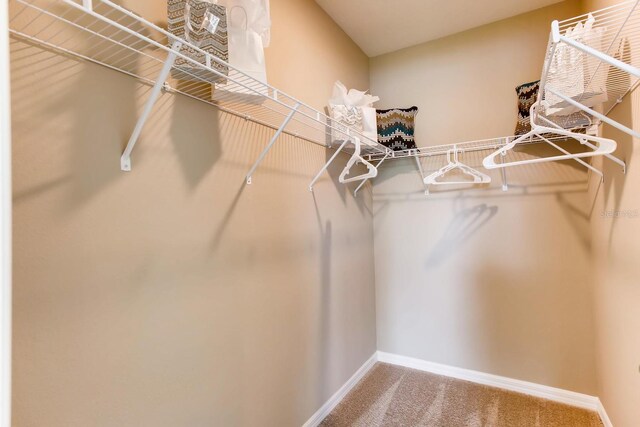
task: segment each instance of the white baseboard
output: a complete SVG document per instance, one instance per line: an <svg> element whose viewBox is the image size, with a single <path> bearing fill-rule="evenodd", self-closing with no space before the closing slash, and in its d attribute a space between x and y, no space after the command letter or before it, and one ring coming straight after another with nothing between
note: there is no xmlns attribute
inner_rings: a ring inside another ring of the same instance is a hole
<svg viewBox="0 0 640 427"><path fill-rule="evenodd" d="M597 406L597 411L604 426L605 427L613 427L613 425L610 419L607 414L605 409L600 399L598 399Z"/></svg>
<svg viewBox="0 0 640 427"><path fill-rule="evenodd" d="M605 427L613 427L601 401L598 397L534 383L480 372L436 363L399 355L378 351L365 362L347 382L304 423L302 427L317 427L322 421L340 402L346 395L378 361L432 373L516 392L594 411L598 413Z"/></svg>
<svg viewBox="0 0 640 427"><path fill-rule="evenodd" d="M594 411L601 413L600 409L602 405L597 397L575 392L510 378L440 364L404 356L377 351L378 361L406 367L481 384L500 388L554 401L561 403Z"/></svg>
<svg viewBox="0 0 640 427"><path fill-rule="evenodd" d="M374 353L355 373L336 393L323 404L321 408L308 419L303 425L303 427L317 427L324 419L340 402L346 395L364 376L374 365L377 361L377 353Z"/></svg>

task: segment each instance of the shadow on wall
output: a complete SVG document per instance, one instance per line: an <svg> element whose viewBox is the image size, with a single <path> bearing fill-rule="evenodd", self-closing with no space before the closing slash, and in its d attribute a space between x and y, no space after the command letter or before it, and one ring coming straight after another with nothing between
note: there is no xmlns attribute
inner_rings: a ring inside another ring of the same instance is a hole
<svg viewBox="0 0 640 427"><path fill-rule="evenodd" d="M69 165L70 173L16 192L14 199L19 200L52 190L62 184L71 183L68 194L69 207L86 203L117 179L132 178L135 172L125 173L120 170L119 160L138 118L140 109L149 96L151 86L91 63L83 62L55 51L12 38L12 87L14 103L15 121L28 120L35 115L57 127L71 143L67 150L62 150L44 134L37 138L17 137L24 140L36 141L39 146L27 148L51 157L51 162L62 161ZM132 154L134 168L140 168L145 159L153 157L157 160L165 154L167 147L148 143L163 134L165 126L171 126L171 135L175 153L180 162L185 180L191 188L195 187L221 156L217 113L212 110L187 108L187 104L198 102L180 96L165 93L158 100ZM46 79L46 97L38 96L44 89L36 81ZM40 126L17 126L37 133ZM144 32L142 28L136 28L137 22L127 24L137 31ZM91 44L91 40L84 37L79 39ZM65 152L67 159L59 158ZM157 161L154 167L163 167Z"/></svg>
<svg viewBox="0 0 640 427"><path fill-rule="evenodd" d="M87 420L95 414L75 413L63 406L82 398L83 390L100 387L116 423L127 426L142 421L152 425L235 425L253 416L270 425L287 425L297 412L331 395L343 374L363 362L336 360L336 355L360 359L357 340L366 341L367 357L375 347L369 194L363 190L355 201L337 178L348 156L339 157L311 195L306 186L323 163L324 150L285 134L257 170L252 187L243 178L274 131L171 92L160 95L133 153L133 171L121 172L119 159L151 88L125 75L12 39L12 83L14 108L16 243L16 354L21 361L16 366L18 416L31 420L30 396L42 395L55 408L39 412ZM55 363L55 376L39 375ZM139 396L158 410L148 411ZM312 219L314 205L318 219L317 231ZM33 378L39 391L29 389ZM177 421L166 416L185 416Z"/></svg>
<svg viewBox="0 0 640 427"><path fill-rule="evenodd" d="M487 187L432 187L430 196L426 196L414 160L396 161L384 172L374 192L376 257L404 260L402 266L385 265L377 269L377 294L388 300L379 306L379 342L383 349L432 361L589 393L594 393L594 385L591 329L583 327L591 322L591 289L588 283L588 265L590 259L589 216L594 207L588 192L588 173L576 161L550 162L506 168L508 191L502 192L500 170L485 171L481 166L485 151L466 154L462 162L490 175L493 182ZM556 155L554 148L539 145L514 154L521 158ZM447 159L441 156L425 161L427 171L439 169Z"/></svg>
<svg viewBox="0 0 640 427"><path fill-rule="evenodd" d="M458 246L463 243L471 237L497 214L498 210L498 206L488 206L484 203L469 208L465 208L454 214L453 218L445 230L440 240L436 243L427 259L426 263L428 267L433 267L442 263L445 259L454 254Z"/></svg>
<svg viewBox="0 0 640 427"><path fill-rule="evenodd" d="M318 316L317 322L319 330L317 332L321 342L327 342L331 335L331 288L332 260L331 256L332 250L332 224L330 220L323 222L315 195L314 193L313 198L315 209L317 222L320 234L321 247L320 252L320 298ZM318 372L327 372L330 366L331 347L323 346L321 356L318 360ZM324 375L321 380L316 385L316 393L319 395L325 395L330 385L326 382L326 378Z"/></svg>
<svg viewBox="0 0 640 427"><path fill-rule="evenodd" d="M254 174L255 183L251 187L264 184L265 179L271 180L276 176L286 176L296 180L301 189L307 189L312 177L310 171L315 174L325 164L318 164L314 151L318 149L312 144L284 134L279 139ZM276 131L272 129L255 125L241 117L225 114L221 124L220 132L223 136L230 135L238 144L237 150L230 156L226 156L223 162L227 165L244 168L243 173L249 170L248 158L252 163ZM320 177L316 183L316 187L329 180L340 196L343 206L347 206L349 196L353 199L362 216L372 216L372 211L365 195L366 190L371 195L371 184L366 184L356 198L351 194L359 183L345 184L340 183L339 178L348 158L348 154L340 154ZM243 174L241 179L220 183L235 188L233 200L224 209L224 216L213 236L211 246L214 251L218 249L234 212L237 208L243 193L247 191L247 185ZM325 156L327 162L335 152L334 148L325 148ZM364 170L364 166L358 165L353 168L359 173ZM316 201L315 192L305 192L310 196ZM288 148L285 150L279 149L284 146Z"/></svg>
<svg viewBox="0 0 640 427"><path fill-rule="evenodd" d="M604 199L604 209L609 210L614 213L620 212L624 207L622 206L626 182L629 176L635 175L634 165L629 160L633 158L635 141L633 137L621 131L610 126L604 125L603 136L610 138L616 141L618 145L615 155L622 160L627 162L627 170L625 175L618 164L603 159L603 171L605 174L605 179L602 188ZM637 103L638 93L633 93L629 95L629 102L624 102L617 105L610 115L611 118L621 123L635 128L633 118L634 103ZM615 232L621 218L614 215L611 220L608 232L607 245L609 250L611 249ZM639 209L640 207L636 207L633 209Z"/></svg>

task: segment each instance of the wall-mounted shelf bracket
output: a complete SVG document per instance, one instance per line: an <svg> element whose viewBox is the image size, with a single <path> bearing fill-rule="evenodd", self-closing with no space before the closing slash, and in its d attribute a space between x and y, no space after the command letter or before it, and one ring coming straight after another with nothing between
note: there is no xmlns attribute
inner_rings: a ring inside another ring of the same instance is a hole
<svg viewBox="0 0 640 427"><path fill-rule="evenodd" d="M508 185L506 172L506 168L501 168L502 189L503 192L507 192L508 190ZM503 160L505 156L506 157L507 154L503 152L504 153L501 153Z"/></svg>
<svg viewBox="0 0 640 427"><path fill-rule="evenodd" d="M427 196L429 195L429 189L428 185L424 183L425 174L419 157L417 156L413 158L415 158L418 169L420 175L420 179L424 186L425 190L424 194Z"/></svg>
<svg viewBox="0 0 640 427"><path fill-rule="evenodd" d="M267 145L251 168L246 176L246 182L249 186L252 182L252 176L255 171L260 164L266 156L269 151L273 146L286 127L293 118L301 105L300 103L296 103L287 116Z"/></svg>
<svg viewBox="0 0 640 427"><path fill-rule="evenodd" d="M131 171L131 154L135 146L143 128L162 90L166 89L165 84L178 53L182 45L182 41L175 41L172 45L171 52L168 54L160 73L157 78L145 105L142 114L139 118L126 147L121 157L121 170L126 171Z"/></svg>
<svg viewBox="0 0 640 427"><path fill-rule="evenodd" d="M636 138L640 138L640 132L637 132L606 116L596 111L577 102L573 99L569 97L550 87L548 87L547 90L554 95L558 97L570 105L571 105L604 122Z"/></svg>

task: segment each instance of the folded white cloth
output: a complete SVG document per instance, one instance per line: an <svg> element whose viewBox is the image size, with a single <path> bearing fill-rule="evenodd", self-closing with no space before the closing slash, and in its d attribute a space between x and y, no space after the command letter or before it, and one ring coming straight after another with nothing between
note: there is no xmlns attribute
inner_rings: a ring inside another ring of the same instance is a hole
<svg viewBox="0 0 640 427"><path fill-rule="evenodd" d="M550 63L549 69L548 84L562 94L588 107L592 107L607 101L606 80L609 66L595 57L564 43L560 43L556 48L556 52ZM596 20L590 13L584 24L580 22L565 31L565 36L602 52L605 27L595 27ZM547 91L544 103L546 114L564 116L569 115L581 110Z"/></svg>
<svg viewBox="0 0 640 427"><path fill-rule="evenodd" d="M380 99L365 92L354 89L347 90L346 86L338 80L334 85L332 97L329 101L329 107L332 118L337 121L353 128L358 131L371 140L377 141L377 128L376 111L372 104ZM344 136L337 135L335 139L344 139ZM361 141L366 144L372 141Z"/></svg>

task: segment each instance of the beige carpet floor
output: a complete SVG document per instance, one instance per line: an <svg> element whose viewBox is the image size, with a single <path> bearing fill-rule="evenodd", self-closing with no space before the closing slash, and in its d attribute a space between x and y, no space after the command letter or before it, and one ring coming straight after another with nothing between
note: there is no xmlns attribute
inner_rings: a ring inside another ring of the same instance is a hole
<svg viewBox="0 0 640 427"><path fill-rule="evenodd" d="M357 426L368 427L389 426L488 427L583 427L601 427L602 423L596 413L546 400L504 390L406 368L381 363L377 363L332 412L321 423L322 427L339 426Z"/></svg>

